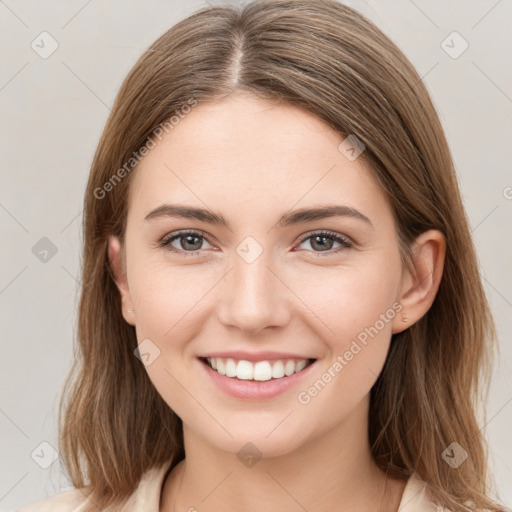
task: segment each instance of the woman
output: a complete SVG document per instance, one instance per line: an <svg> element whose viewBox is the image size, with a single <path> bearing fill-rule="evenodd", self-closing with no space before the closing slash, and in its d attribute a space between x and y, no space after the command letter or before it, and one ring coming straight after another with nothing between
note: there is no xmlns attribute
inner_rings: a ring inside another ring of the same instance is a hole
<svg viewBox="0 0 512 512"><path fill-rule="evenodd" d="M60 450L75 488L21 510L132 510L157 511L350 510L383 512L505 510L488 497L486 446L475 414L482 379L488 377L495 330L478 272L476 256L447 143L436 112L421 79L403 54L380 30L354 10L330 0L255 1L243 7L210 7L193 14L162 35L137 62L120 89L94 158L85 199L83 272L78 334L80 352L62 403Z"/></svg>

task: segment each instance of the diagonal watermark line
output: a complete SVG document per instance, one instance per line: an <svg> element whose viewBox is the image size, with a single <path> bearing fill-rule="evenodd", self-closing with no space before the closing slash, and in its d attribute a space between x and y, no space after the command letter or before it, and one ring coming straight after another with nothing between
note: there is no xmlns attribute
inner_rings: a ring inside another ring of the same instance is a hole
<svg viewBox="0 0 512 512"><path fill-rule="evenodd" d="M294 411L294 409L292 409L274 428L264 437L267 438L283 423Z"/></svg>
<svg viewBox="0 0 512 512"><path fill-rule="evenodd" d="M474 61L471 61L476 68L496 87L511 103L512 101L512 100L497 84L497 83L492 80Z"/></svg>
<svg viewBox="0 0 512 512"><path fill-rule="evenodd" d="M16 482L1 498L0 496L0 502L7 497L7 496L29 473L28 471L27 473Z"/></svg>
<svg viewBox="0 0 512 512"><path fill-rule="evenodd" d="M65 62L61 60L61 61L66 68L86 87L98 100L106 106L109 111L111 111L111 107L99 97L93 89L91 89L87 83L79 77L79 75L72 70Z"/></svg>
<svg viewBox="0 0 512 512"><path fill-rule="evenodd" d="M0 202L0 206L18 225L27 233L29 233L29 231L19 222L17 218L12 215Z"/></svg>
<svg viewBox="0 0 512 512"><path fill-rule="evenodd" d="M183 185L200 201L204 204L207 209L211 212L211 208L185 183L168 165L164 163L164 166L171 172L172 172L175 177L180 180ZM231 228L230 231L232 231Z"/></svg>
<svg viewBox="0 0 512 512"><path fill-rule="evenodd" d="M29 439L29 436L13 421L1 408L0 411L15 427L28 439Z"/></svg>
<svg viewBox="0 0 512 512"><path fill-rule="evenodd" d="M0 88L0 92L19 74L29 63L30 62L26 62L8 81Z"/></svg>
<svg viewBox="0 0 512 512"><path fill-rule="evenodd" d="M305 512L308 512L306 508L286 489L269 471L266 471L267 474L284 490Z"/></svg>
<svg viewBox="0 0 512 512"><path fill-rule="evenodd" d="M205 412L228 434L233 439L233 435L218 421L198 399L192 395L188 389L184 386L171 374L167 368L163 367L163 368L167 374L175 380L175 381L198 405L202 407Z"/></svg>
<svg viewBox="0 0 512 512"><path fill-rule="evenodd" d="M192 306L185 313L164 335L164 337L168 335L168 334L190 311L197 306L202 299L211 292L211 290L234 268L232 267L231 267L205 294Z"/></svg>
<svg viewBox="0 0 512 512"><path fill-rule="evenodd" d="M89 0L70 18L61 28L61 30L65 28L83 9L93 0Z"/></svg>
<svg viewBox="0 0 512 512"><path fill-rule="evenodd" d="M63 270L79 285L81 286L81 281L62 265L60 265Z"/></svg>
<svg viewBox="0 0 512 512"><path fill-rule="evenodd" d="M367 0L362 0L367 7L369 9L372 11L376 19L378 19L381 24L380 26L384 27L389 28L389 26L385 21L373 7Z"/></svg>
<svg viewBox="0 0 512 512"><path fill-rule="evenodd" d="M2 289L0 290L0 294L1 294L17 279L28 267L28 265L26 265L8 284Z"/></svg>
<svg viewBox="0 0 512 512"><path fill-rule="evenodd" d="M336 335L334 331L312 310L298 295L293 292L280 277L267 265L267 269L271 271L288 289L297 299L301 301L304 306L317 318L321 321L324 325L334 336Z"/></svg>
<svg viewBox="0 0 512 512"><path fill-rule="evenodd" d="M407 92L406 95L408 95L414 91L417 86L418 85L424 81L424 80L427 76L439 63L439 61L435 63L427 72L420 76L420 80L415 83L412 87L412 90Z"/></svg>
<svg viewBox="0 0 512 512"><path fill-rule="evenodd" d="M378 374L374 372L372 368L369 367L368 369L374 376L378 378Z"/></svg>
<svg viewBox="0 0 512 512"><path fill-rule="evenodd" d="M421 81L423 81L423 80L439 63L439 61L433 65L428 71L421 76ZM416 82L418 83L414 85L416 85L420 82Z"/></svg>
<svg viewBox="0 0 512 512"><path fill-rule="evenodd" d="M475 435L475 436L479 433L491 423L501 412L512 400L512 398L510 398L492 417L485 423L483 427L481 427Z"/></svg>
<svg viewBox="0 0 512 512"><path fill-rule="evenodd" d="M493 212L497 209L499 205L496 205L495 208L488 213L471 231L473 233Z"/></svg>
<svg viewBox="0 0 512 512"><path fill-rule="evenodd" d="M480 19L470 28L473 29L489 14L501 1L502 0L498 0Z"/></svg>
<svg viewBox="0 0 512 512"><path fill-rule="evenodd" d="M439 26L421 9L413 0L409 0L410 2L411 3L421 12L438 30L439 28Z"/></svg>
<svg viewBox="0 0 512 512"><path fill-rule="evenodd" d="M224 481L231 475L233 471L230 471L223 480L212 489L201 501L202 502L206 500Z"/></svg>
<svg viewBox="0 0 512 512"><path fill-rule="evenodd" d="M82 214L83 210L82 208L78 214L73 217L73 219L59 232L62 233L73 223L76 218Z"/></svg>
<svg viewBox="0 0 512 512"><path fill-rule="evenodd" d="M30 28L23 20L20 16L19 16L6 4L4 0L0 0L0 3L4 5L26 28Z"/></svg>
<svg viewBox="0 0 512 512"><path fill-rule="evenodd" d="M415 494L402 505L401 505L397 511L398 512L400 512L405 509L408 508L407 505L412 502L414 503L415 498L423 491L423 487L421 487Z"/></svg>
<svg viewBox="0 0 512 512"><path fill-rule="evenodd" d="M494 289L494 290L508 305L512 307L512 303L502 294L485 278L486 277L481 274L481 276L487 283L490 287Z"/></svg>

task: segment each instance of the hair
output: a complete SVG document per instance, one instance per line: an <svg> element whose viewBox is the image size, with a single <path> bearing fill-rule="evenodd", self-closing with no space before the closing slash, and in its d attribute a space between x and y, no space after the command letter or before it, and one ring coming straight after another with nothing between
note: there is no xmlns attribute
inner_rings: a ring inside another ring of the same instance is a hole
<svg viewBox="0 0 512 512"><path fill-rule="evenodd" d="M84 201L82 281L74 363L62 394L59 412L59 449L74 487L86 489L98 508L122 503L135 490L144 472L171 459L171 468L185 457L181 421L157 392L141 362L133 355L137 345L136 331L122 317L120 296L108 259L108 236L124 237L134 156L163 127L169 130L169 117L184 110L186 104L219 101L236 92L295 106L318 117L343 136L354 135L365 145L364 158L392 206L403 266L412 269L411 246L418 235L433 228L442 232L447 244L442 280L431 308L418 322L393 337L384 367L371 391L368 435L375 463L390 475L405 480L414 473L427 483L432 501L455 512L477 510L504 511L501 506L486 495L492 483L488 473L487 445L479 427L476 409L480 404L484 422L493 353L497 346L496 329L479 275L477 258L450 151L437 113L419 74L397 46L370 21L356 11L333 0L263 0L237 6L218 6L201 9L170 28L145 51L122 83L94 155ZM454 441L467 450L468 458L456 469L449 467L441 453Z"/></svg>

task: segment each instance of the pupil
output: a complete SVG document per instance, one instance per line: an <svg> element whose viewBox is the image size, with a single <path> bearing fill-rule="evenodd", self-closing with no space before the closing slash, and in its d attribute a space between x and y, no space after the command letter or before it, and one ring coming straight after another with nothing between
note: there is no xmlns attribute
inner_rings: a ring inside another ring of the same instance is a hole
<svg viewBox="0 0 512 512"><path fill-rule="evenodd" d="M318 235L314 237L314 241L313 248L318 239L323 241L323 245L319 245L319 248L322 250L327 250L331 247L327 247L326 249L325 242L327 239L329 242L333 242L327 237Z"/></svg>
<svg viewBox="0 0 512 512"><path fill-rule="evenodd" d="M185 245L189 244L189 242L190 242L192 246L195 243L189 241L194 239L199 240L199 237L198 237L194 235L185 235L185 241L186 239ZM198 249L195 247L191 248L194 249ZM197 246L197 241L196 244ZM190 247L189 248L190 250Z"/></svg>

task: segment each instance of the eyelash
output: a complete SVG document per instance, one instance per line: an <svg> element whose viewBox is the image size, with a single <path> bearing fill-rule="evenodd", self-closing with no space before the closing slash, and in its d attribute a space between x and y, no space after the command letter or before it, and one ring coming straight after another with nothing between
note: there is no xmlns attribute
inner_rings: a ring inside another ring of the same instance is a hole
<svg viewBox="0 0 512 512"><path fill-rule="evenodd" d="M335 250L331 249L327 251L308 251L314 253L316 257L322 257L336 254L353 247L353 243L349 239L334 232L321 230L323 231L311 232L301 236L299 245L305 241L316 236L317 237L324 237L339 243L343 246ZM157 245L180 256L196 256L201 250L191 251L186 251L174 248L170 244L175 240L187 236L195 236L199 238L203 238L210 243L207 237L202 231L194 230L182 231L174 234L168 235L159 241ZM325 252L327 254L321 254Z"/></svg>

